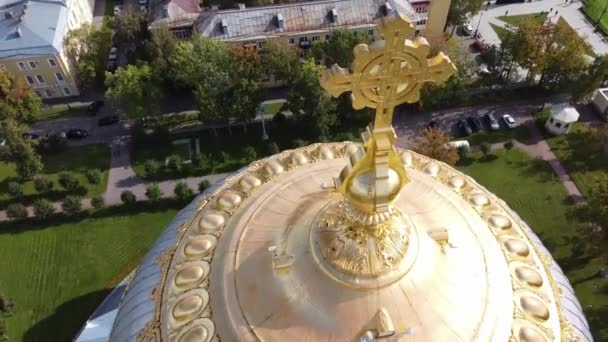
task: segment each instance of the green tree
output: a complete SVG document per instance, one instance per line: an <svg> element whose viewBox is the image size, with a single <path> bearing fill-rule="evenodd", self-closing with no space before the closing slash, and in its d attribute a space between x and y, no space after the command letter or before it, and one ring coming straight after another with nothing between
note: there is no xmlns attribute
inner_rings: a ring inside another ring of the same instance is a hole
<svg viewBox="0 0 608 342"><path fill-rule="evenodd" d="M136 196L132 192L128 190L125 190L121 192L121 194L120 198L124 205L131 205L135 204L137 200Z"/></svg>
<svg viewBox="0 0 608 342"><path fill-rule="evenodd" d="M68 171L64 171L59 174L58 179L59 184L67 191L71 193L77 192L81 187L80 181L79 180L73 172Z"/></svg>
<svg viewBox="0 0 608 342"><path fill-rule="evenodd" d="M261 100L261 87L262 71L259 58L257 56L251 57L232 54L231 78L230 87L220 95L223 100L223 106L224 115L230 118L235 118L241 121L245 130L246 130L248 122L255 118L256 113L256 109Z"/></svg>
<svg viewBox="0 0 608 342"><path fill-rule="evenodd" d="M198 187L199 193L201 193L205 191L206 189L210 187L210 183L209 181L204 179L199 182Z"/></svg>
<svg viewBox="0 0 608 342"><path fill-rule="evenodd" d="M23 137L24 127L12 119L6 119L0 122L5 136L7 148L2 150L6 151L2 153L2 160L16 163L16 170L21 179L30 179L42 171L43 165L40 157L35 150L33 141Z"/></svg>
<svg viewBox="0 0 608 342"><path fill-rule="evenodd" d="M591 249L594 254L601 254L608 257L608 250L606 246L608 243L608 179L605 178L598 181L592 185L591 190L584 203L577 205L570 213L580 224L579 230L589 243Z"/></svg>
<svg viewBox="0 0 608 342"><path fill-rule="evenodd" d="M112 17L111 26L114 32L112 39L116 46L118 51L125 54L129 63L133 63L146 52L146 44L149 40L149 35L146 22L143 14L139 11L126 11L117 16Z"/></svg>
<svg viewBox="0 0 608 342"><path fill-rule="evenodd" d="M48 218L55 212L55 208L52 203L48 200L43 198L39 199L38 199L33 203L34 215L37 219L43 220Z"/></svg>
<svg viewBox="0 0 608 342"><path fill-rule="evenodd" d="M4 71L0 71L0 121L7 119L12 119L20 123L27 123L32 121L40 111L42 106L41 100L30 87L26 85L21 81L16 80L12 75Z"/></svg>
<svg viewBox="0 0 608 342"><path fill-rule="evenodd" d="M167 26L162 26L151 30L151 38L147 45L147 49L148 59L151 65L153 65L157 74L162 78L166 80L173 80L175 76L175 71L171 62L171 57L175 51L177 45L177 41L172 33Z"/></svg>
<svg viewBox="0 0 608 342"><path fill-rule="evenodd" d="M346 68L350 66L354 58L353 49L359 44L370 42L369 41L366 35L356 34L351 31L343 30L338 30L332 32L332 33L328 40L317 40L312 44L311 53L314 59L322 62L329 67L335 64Z"/></svg>
<svg viewBox="0 0 608 342"><path fill-rule="evenodd" d="M95 84L102 85L104 80L105 72L107 67L112 38L112 34L110 29L106 24L98 28L92 24L84 24L78 28L69 31L64 38L64 44L67 55L77 67L80 82L82 87L86 88Z"/></svg>
<svg viewBox="0 0 608 342"><path fill-rule="evenodd" d="M296 46L288 42L287 38L276 38L267 40L264 49L264 53L262 57L263 63L266 67L266 72L274 76L275 79L281 81L289 82L297 78L297 75L299 71L299 52Z"/></svg>
<svg viewBox="0 0 608 342"><path fill-rule="evenodd" d="M480 149L485 159L486 158L487 158L490 152L491 147L489 143L485 142L484 142L480 144Z"/></svg>
<svg viewBox="0 0 608 342"><path fill-rule="evenodd" d="M54 184L53 181L47 178L38 176L34 178L34 187L37 192L41 194L44 193L50 192L53 188Z"/></svg>
<svg viewBox="0 0 608 342"><path fill-rule="evenodd" d="M9 218L17 220L27 218L28 215L26 207L22 204L18 203L12 203L7 206L7 210L6 211L7 215Z"/></svg>
<svg viewBox="0 0 608 342"><path fill-rule="evenodd" d="M144 166L145 176L146 178L151 179L157 176L160 169L159 163L155 160L153 159L149 159L144 162Z"/></svg>
<svg viewBox="0 0 608 342"><path fill-rule="evenodd" d="M82 198L79 196L69 196L65 197L62 203L62 211L68 216L73 216L81 212L82 210Z"/></svg>
<svg viewBox="0 0 608 342"><path fill-rule="evenodd" d="M160 87L160 83L156 75L148 64L144 63L139 65L129 65L125 67L119 67L113 74L108 72L106 76L107 96L117 101L121 108L122 112L127 118L132 119L144 118L156 112L158 108L159 99L161 94Z"/></svg>
<svg viewBox="0 0 608 342"><path fill-rule="evenodd" d="M592 64L590 64L585 73L579 77L579 79L573 84L572 91L572 100L576 102L580 101L588 97L592 92L601 87L604 81L608 79L608 53L595 58Z"/></svg>
<svg viewBox="0 0 608 342"><path fill-rule="evenodd" d="M147 186L146 190L145 195L147 199L153 202L157 202L161 199L163 195L162 191L157 183L152 183Z"/></svg>
<svg viewBox="0 0 608 342"><path fill-rule="evenodd" d="M174 189L174 193L177 199L181 202L187 202L191 200L194 195L192 190L188 185L188 184L182 181L181 181L176 184Z"/></svg>
<svg viewBox="0 0 608 342"><path fill-rule="evenodd" d="M102 174L100 170L96 169L90 169L85 171L85 175L88 181L92 184L98 184L101 182Z"/></svg>
<svg viewBox="0 0 608 342"><path fill-rule="evenodd" d="M456 148L447 143L452 139L449 135L442 131L430 128L426 128L419 133L419 135L415 138L412 150L432 158L446 163L453 166L459 161L459 155Z"/></svg>
<svg viewBox="0 0 608 342"><path fill-rule="evenodd" d="M98 210L102 209L105 205L105 200L103 196L99 195L91 198L91 205L94 209Z"/></svg>
<svg viewBox="0 0 608 342"><path fill-rule="evenodd" d="M7 191L11 196L16 197L22 197L23 195L23 187L20 183L13 181L7 183Z"/></svg>

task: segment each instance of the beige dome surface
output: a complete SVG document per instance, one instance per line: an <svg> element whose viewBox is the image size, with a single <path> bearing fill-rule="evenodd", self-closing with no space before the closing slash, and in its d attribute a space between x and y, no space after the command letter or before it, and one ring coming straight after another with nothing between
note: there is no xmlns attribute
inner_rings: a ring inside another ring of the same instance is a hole
<svg viewBox="0 0 608 342"><path fill-rule="evenodd" d="M328 209L342 197L333 187L333 179L347 163L345 152L350 143L320 144L285 152L254 163L230 177L216 190L197 200L195 214L181 225L175 245L155 258L161 267L160 284L154 291L155 315L138 334L138 340L191 341L357 341L365 331L377 329L380 316L396 334L386 341L552 341L591 340L584 317L568 283L554 261L531 231L508 206L469 177L446 165L409 151L400 152L410 180L396 204L409 228L408 251L402 263L402 273L382 279L361 277L354 280L341 275L323 252L321 216L332 216ZM351 254L332 253L346 267L358 267Z"/></svg>

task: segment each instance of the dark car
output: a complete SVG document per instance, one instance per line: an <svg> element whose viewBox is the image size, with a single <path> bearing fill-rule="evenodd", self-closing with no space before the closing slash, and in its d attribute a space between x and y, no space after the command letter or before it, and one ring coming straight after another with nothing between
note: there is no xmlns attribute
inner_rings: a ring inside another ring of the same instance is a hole
<svg viewBox="0 0 608 342"><path fill-rule="evenodd" d="M25 139L31 140L35 140L39 139L39 135L31 133L23 133L22 136Z"/></svg>
<svg viewBox="0 0 608 342"><path fill-rule="evenodd" d="M433 129L437 130L439 128L439 124L434 120L431 120L426 126L427 129Z"/></svg>
<svg viewBox="0 0 608 342"><path fill-rule="evenodd" d="M80 129L71 129L66 132L66 138L71 139L82 139L87 137L88 136L88 132L86 130Z"/></svg>
<svg viewBox="0 0 608 342"><path fill-rule="evenodd" d="M462 136L467 136L471 134L473 132L467 121L463 120L459 120L457 123L457 126Z"/></svg>
<svg viewBox="0 0 608 342"><path fill-rule="evenodd" d="M467 119L467 121L471 127L474 132L478 132L480 131L482 127L482 123L481 122L477 117L473 116L469 116Z"/></svg>
<svg viewBox="0 0 608 342"><path fill-rule="evenodd" d="M490 130L496 130L500 129L500 125L498 121L492 113L489 113L484 115L484 118Z"/></svg>
<svg viewBox="0 0 608 342"><path fill-rule="evenodd" d="M473 50L477 52L481 52L485 51L488 47L487 43L480 39L476 39L472 44L471 46Z"/></svg>
<svg viewBox="0 0 608 342"><path fill-rule="evenodd" d="M91 115L96 115L98 112L100 108L104 106L104 101L102 100L96 100L89 105L88 110Z"/></svg>
<svg viewBox="0 0 608 342"><path fill-rule="evenodd" d="M119 122L119 117L115 115L110 115L112 116L107 116L103 117L98 120L98 126L105 126L114 124Z"/></svg>

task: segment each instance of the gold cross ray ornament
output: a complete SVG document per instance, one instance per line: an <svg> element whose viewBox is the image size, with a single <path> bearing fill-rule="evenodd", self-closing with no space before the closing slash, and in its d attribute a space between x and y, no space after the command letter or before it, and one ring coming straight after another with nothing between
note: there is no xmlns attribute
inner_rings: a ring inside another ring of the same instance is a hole
<svg viewBox="0 0 608 342"><path fill-rule="evenodd" d="M374 124L363 135L365 150L353 149L349 153L351 163L341 173L337 181L338 188L366 224L375 225L383 221L382 217L387 217L400 191L408 181L404 166L394 147L397 138L392 125L393 110L398 104L419 102L421 86L426 82L440 83L446 80L457 70L449 58L442 52L431 58L427 58L431 48L425 38L419 37L412 40L406 38L415 30L409 19L398 13L384 18L377 29L385 39L377 41L370 45L360 44L354 48L354 61L351 67L352 72L335 64L322 75L321 86L334 97L350 90L354 109L367 107L376 109Z"/></svg>

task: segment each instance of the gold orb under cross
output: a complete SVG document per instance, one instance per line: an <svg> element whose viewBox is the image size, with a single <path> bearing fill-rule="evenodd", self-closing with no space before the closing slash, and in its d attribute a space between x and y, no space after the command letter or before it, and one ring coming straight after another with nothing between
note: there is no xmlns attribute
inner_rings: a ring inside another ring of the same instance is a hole
<svg viewBox="0 0 608 342"><path fill-rule="evenodd" d="M352 72L337 65L325 71L320 84L333 96L338 96L344 92L350 91L354 109L368 107L376 109L374 124L363 134L364 148L353 148L349 153L351 164L344 169L335 182L356 213L353 217L362 223L373 226L378 224L389 218L392 206L402 188L408 181L402 161L395 151L394 144L397 138L392 123L394 109L398 104L418 102L421 88L425 82L439 83L447 80L457 69L442 51L432 58L427 58L430 51L430 45L423 37L417 37L413 40L406 39L414 30L412 23L404 16L397 14L384 18L379 26L379 32L385 38L370 45L364 44L357 45L354 50L354 61L351 67Z"/></svg>

